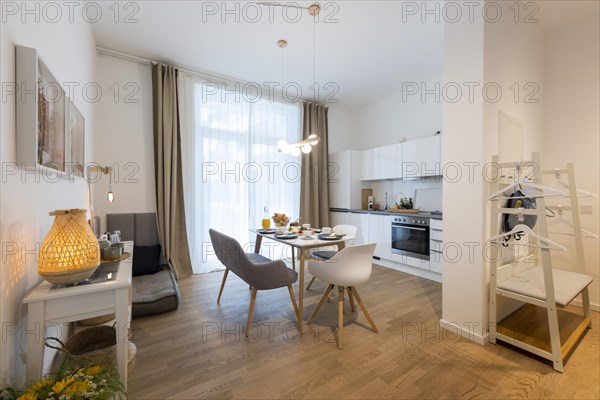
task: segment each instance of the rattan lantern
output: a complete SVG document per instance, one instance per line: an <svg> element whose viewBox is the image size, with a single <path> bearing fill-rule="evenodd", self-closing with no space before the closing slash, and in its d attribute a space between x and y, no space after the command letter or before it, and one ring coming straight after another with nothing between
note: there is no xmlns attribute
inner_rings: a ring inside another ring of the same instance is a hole
<svg viewBox="0 0 600 400"><path fill-rule="evenodd" d="M98 241L86 220L86 209L71 209L69 210L56 210L48 214L55 217L54 221L40 248L38 268L38 273L51 283L59 285L77 283L91 276L100 263L100 251Z"/></svg>

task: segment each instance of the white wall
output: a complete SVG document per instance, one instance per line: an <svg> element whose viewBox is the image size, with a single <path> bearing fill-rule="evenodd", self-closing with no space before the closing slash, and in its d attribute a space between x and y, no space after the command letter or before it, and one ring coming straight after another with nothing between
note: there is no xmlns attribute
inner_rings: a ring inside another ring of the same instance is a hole
<svg viewBox="0 0 600 400"><path fill-rule="evenodd" d="M113 176L112 188L115 195L115 202L109 203L106 198L109 182L108 176L104 176L93 185L94 212L101 218L102 231L106 230L106 213L156 212L156 205L154 183L152 92L151 66L100 54L98 54L97 79L103 87L119 88L118 94L115 98L116 90L111 90L109 96L105 96L96 105L96 115L94 143L94 161L103 166L114 165L118 173L118 177Z"/></svg>
<svg viewBox="0 0 600 400"><path fill-rule="evenodd" d="M545 37L539 23L514 23L513 18L507 17L498 22L485 24L484 67L484 79L489 88L485 97L484 118L484 144L486 160L491 161L491 156L499 153L499 117L499 111L524 122L524 133L521 157L526 160L531 159L531 151L541 151L544 120L544 57ZM503 7L503 15L511 16L513 3L500 3ZM496 96L494 87L499 87L502 92ZM501 154L500 161L514 161L512 160L503 160Z"/></svg>
<svg viewBox="0 0 600 400"><path fill-rule="evenodd" d="M599 140L600 136L599 114L600 106L599 96L600 80L600 24L598 15L594 15L547 33L545 61L545 126L543 146L543 168L551 169L565 166L568 161L574 162L577 187L599 194L600 190ZM590 298L596 309L600 303L599 248L597 239L584 238L584 248L587 273L594 277L594 282L591 287ZM581 219L583 227L596 233L600 232L599 216L600 212L598 198L581 198L579 203L593 205L593 215L582 215ZM553 262L556 267L563 268L573 264L574 245L573 240L564 236L557 236L552 238L567 246L568 253L553 253Z"/></svg>
<svg viewBox="0 0 600 400"><path fill-rule="evenodd" d="M83 181L70 182L66 180L52 182L40 175L37 183L35 174L22 175L23 171L19 169L16 174L5 175L8 166L18 161L16 155L15 96L10 95L0 103L1 117L0 155L3 171L0 209L1 223L2 261L0 274L0 319L4 333L17 322L22 299L29 290L41 281L37 271L36 255L37 249L50 227L53 219L47 213L52 210L70 208L88 208L87 188ZM81 86L94 82L94 71L96 55L95 44L89 24L76 18L72 23L66 18L54 23L45 22L43 17L37 23L34 15L18 15L6 15L7 21L1 28L1 83L15 82L15 44L36 48L41 57L60 83L71 82L81 85L74 92L73 101L85 118L86 161L91 158L94 132L94 105L82 97ZM22 383L24 369L21 356L25 343L20 341L19 335L9 335L0 342L0 387L2 381L14 379L14 383ZM13 244L21 251L14 254L7 246ZM23 309L23 318L27 312Z"/></svg>
<svg viewBox="0 0 600 400"><path fill-rule="evenodd" d="M435 79L424 82L405 82L405 90L371 104L361 109L356 113L357 127L356 138L357 150L367 149L397 143L405 139L410 140L434 135L438 131L442 131L442 108L443 104L439 87L441 79ZM436 93L427 94L428 89Z"/></svg>
<svg viewBox="0 0 600 400"><path fill-rule="evenodd" d="M484 67L484 82L489 85L499 87L501 92L490 89L484 97L484 160L489 163L493 155L499 154L501 162L524 160L530 160L532 151L542 151L544 127L544 61L545 35L539 23L515 23L513 18L502 18L499 22L485 23ZM521 143L516 142L511 148L509 154L502 154L499 145L500 138L499 119L500 111L512 119L520 121L523 125ZM514 311L521 303L502 298L498 303L498 318L503 318ZM489 264L485 264L486 291L484 298L484 321L488 320L489 311L487 304L488 298ZM488 237L499 233L489 231L491 203L485 200L485 210L484 219L487 226L484 236ZM494 3L503 5L503 15L510 17L514 3ZM486 194L490 191L486 186Z"/></svg>
<svg viewBox="0 0 600 400"><path fill-rule="evenodd" d="M461 251L460 256L452 254L453 262L445 261L443 279L443 309L442 322L455 326L472 340L483 343L482 329L485 324L484 315L487 299L485 288L485 274L481 251L476 251L469 255L465 243L482 244L484 237L484 184L480 173L471 174L464 173L460 179L453 180L445 179L443 185L444 241L446 247L450 243ZM462 96L458 101L445 103L443 110L442 152L445 163L455 163L462 167L466 163L484 163L483 102L480 96L475 96L472 101L466 96ZM444 65L444 82L483 82L484 74L484 21L476 18L471 24L468 20L445 24ZM450 258L450 254L444 253L445 258Z"/></svg>
<svg viewBox="0 0 600 400"><path fill-rule="evenodd" d="M354 112L346 109L338 105L329 106L328 119L328 151L330 154L345 150L354 150L359 146L358 139L358 133L356 123L356 117Z"/></svg>

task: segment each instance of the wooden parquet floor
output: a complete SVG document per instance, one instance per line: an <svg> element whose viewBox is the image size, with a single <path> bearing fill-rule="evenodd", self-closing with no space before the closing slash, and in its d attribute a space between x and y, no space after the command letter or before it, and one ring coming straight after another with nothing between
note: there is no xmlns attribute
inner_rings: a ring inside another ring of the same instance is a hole
<svg viewBox="0 0 600 400"><path fill-rule="evenodd" d="M593 315L593 329L589 330L567 363L563 374L555 372L549 362L503 345L477 345L439 328L443 292L440 284L375 265L371 280L357 289L379 329L379 334L372 333L362 312L352 313L347 300L344 330L344 351L336 348L337 304L325 303L311 328L305 328L303 336L299 339L295 326L292 305L286 288L258 292L254 315L254 323L248 340L243 335L251 292L245 284L233 274L229 275L220 306L216 303L222 272L194 276L180 282L182 301L176 312L133 320L133 340L138 350L134 368L129 379L129 398L135 399L418 399L453 398L486 399L531 398L566 399L600 399L600 337L598 333L598 312ZM318 280L305 297L304 319L308 318L326 286Z"/></svg>

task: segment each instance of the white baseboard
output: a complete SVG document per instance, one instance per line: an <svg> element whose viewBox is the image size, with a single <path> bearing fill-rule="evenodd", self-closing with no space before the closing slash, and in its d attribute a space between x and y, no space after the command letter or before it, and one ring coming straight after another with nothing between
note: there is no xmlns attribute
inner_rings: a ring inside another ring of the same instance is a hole
<svg viewBox="0 0 600 400"><path fill-rule="evenodd" d="M600 312L600 306L599 304L590 302L590 307L592 311ZM582 308L583 308L582 300L576 299L569 304Z"/></svg>
<svg viewBox="0 0 600 400"><path fill-rule="evenodd" d="M477 332L471 331L469 327L464 327L456 323L449 322L443 319L440 319L440 327L447 329L446 327L450 326L453 327L451 330L461 334L461 336L469 340L482 345L486 344L489 335L487 334L483 336Z"/></svg>
<svg viewBox="0 0 600 400"><path fill-rule="evenodd" d="M410 266L396 262L388 260L381 259L379 260L373 259L373 264L379 265L388 268L413 275L418 276L423 278L441 283L442 281L442 275L431 271L415 267Z"/></svg>

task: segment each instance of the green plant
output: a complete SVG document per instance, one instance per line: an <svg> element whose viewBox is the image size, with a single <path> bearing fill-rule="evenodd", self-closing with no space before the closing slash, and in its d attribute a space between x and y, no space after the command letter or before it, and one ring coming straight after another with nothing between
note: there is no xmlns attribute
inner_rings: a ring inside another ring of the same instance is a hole
<svg viewBox="0 0 600 400"><path fill-rule="evenodd" d="M73 400L88 399L92 400L113 398L126 397L124 386L119 380L115 369L106 367L99 365L93 365L82 368L61 370L55 374L48 375L47 377L22 391L12 388L0 389L0 399L13 400Z"/></svg>

